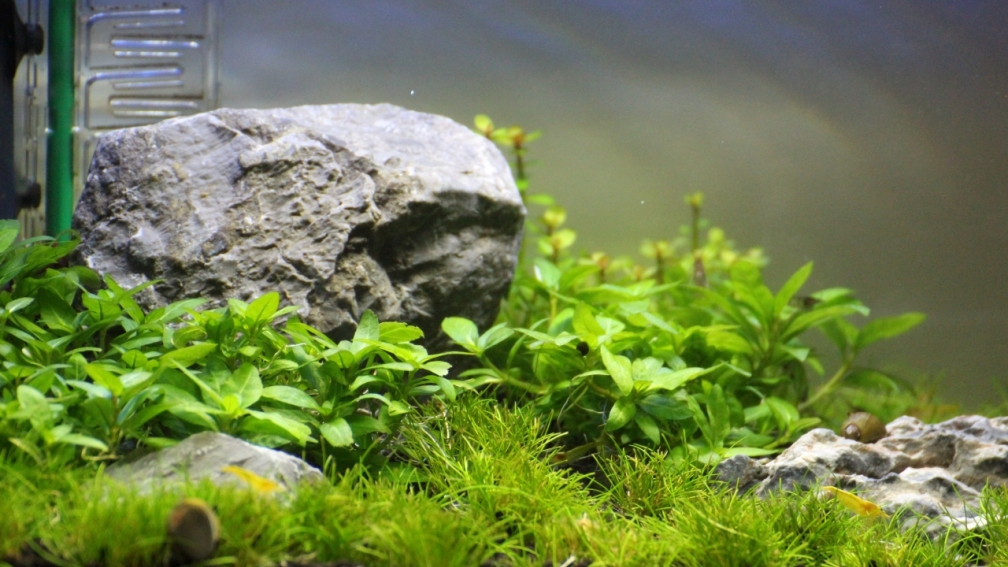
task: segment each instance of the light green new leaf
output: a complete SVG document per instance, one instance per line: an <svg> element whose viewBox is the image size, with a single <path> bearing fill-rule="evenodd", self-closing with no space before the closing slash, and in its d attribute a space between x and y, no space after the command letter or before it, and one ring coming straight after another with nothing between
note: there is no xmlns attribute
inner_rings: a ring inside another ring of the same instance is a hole
<svg viewBox="0 0 1008 567"><path fill-rule="evenodd" d="M353 337L354 341L363 340L368 340L377 341L380 337L380 325L377 317L369 308L361 316L360 321Z"/></svg>
<svg viewBox="0 0 1008 567"><path fill-rule="evenodd" d="M625 397L617 399L610 411L605 426L605 430L610 432L618 430L627 424L637 413L635 403L628 398Z"/></svg>
<svg viewBox="0 0 1008 567"><path fill-rule="evenodd" d="M279 305L279 292L270 292L255 300L248 306L245 312L245 318L250 327L269 322L276 312Z"/></svg>
<svg viewBox="0 0 1008 567"><path fill-rule="evenodd" d="M413 411L409 405L399 401L395 400L389 400L387 403L388 411L390 416L394 416L407 414ZM362 399L365 396L361 396Z"/></svg>
<svg viewBox="0 0 1008 567"><path fill-rule="evenodd" d="M259 373L257 368L250 363L246 362L233 372L230 378L222 383L220 391L223 396L234 395L240 400L240 407L247 409L258 401L262 397L263 387Z"/></svg>
<svg viewBox="0 0 1008 567"><path fill-rule="evenodd" d="M109 390L113 396L119 397L123 393L124 387L119 377L112 373L103 366L95 363L90 363L85 366L85 370L89 377L97 384Z"/></svg>
<svg viewBox="0 0 1008 567"><path fill-rule="evenodd" d="M438 376L442 377L446 376L450 370L451 366L448 362L434 360L423 364L422 368Z"/></svg>
<svg viewBox="0 0 1008 567"><path fill-rule="evenodd" d="M711 371L717 367L708 368L691 367L672 372L664 372L655 374L652 378L652 384L648 387L648 391L662 389L672 391L681 387L686 383Z"/></svg>
<svg viewBox="0 0 1008 567"><path fill-rule="evenodd" d="M187 367L196 362L201 361L217 349L216 343L200 343L165 353L160 359L160 364L162 368L170 366L172 362L176 363L180 366Z"/></svg>
<svg viewBox="0 0 1008 567"><path fill-rule="evenodd" d="M906 332L923 322L926 316L921 313L906 313L901 315L876 319L866 324L859 333L855 341L855 349L859 350L877 341L894 337Z"/></svg>
<svg viewBox="0 0 1008 567"><path fill-rule="evenodd" d="M107 444L95 438L80 434L72 433L68 433L59 437L56 441L57 443L74 445L93 448L105 452L109 450Z"/></svg>
<svg viewBox="0 0 1008 567"><path fill-rule="evenodd" d="M5 220L0 222L0 253L7 251L18 238L20 231L20 226L17 220Z"/></svg>
<svg viewBox="0 0 1008 567"><path fill-rule="evenodd" d="M261 394L261 398L276 401L297 407L308 409L318 410L319 406L312 397L303 391L289 386L276 385L263 388Z"/></svg>
<svg viewBox="0 0 1008 567"><path fill-rule="evenodd" d="M600 349L602 360L604 365L618 388L623 395L627 395L631 393L633 389L632 365L629 359L621 355L614 355L603 345Z"/></svg>
<svg viewBox="0 0 1008 567"><path fill-rule="evenodd" d="M809 262L795 272L778 292L775 298L774 307L775 313L778 317L794 296L801 288L807 280L812 271L813 263Z"/></svg>
<svg viewBox="0 0 1008 567"><path fill-rule="evenodd" d="M441 326L443 331L454 341L465 349L475 353L479 351L476 341L478 340L479 334L475 323L467 319L458 317L449 317L444 319Z"/></svg>
<svg viewBox="0 0 1008 567"><path fill-rule="evenodd" d="M399 322L381 322L379 326L379 339L380 341L392 344L411 342L424 336L423 331L417 327Z"/></svg>
<svg viewBox="0 0 1008 567"><path fill-rule="evenodd" d="M548 290L555 291L559 290L559 283L561 276L561 272L559 268L547 259L543 258L536 258L534 261L534 274L537 280Z"/></svg>
<svg viewBox="0 0 1008 567"><path fill-rule="evenodd" d="M605 334L605 331L591 312L590 308L583 303L578 303L575 307L572 323L573 328L576 334L583 337L588 336L597 337Z"/></svg>
<svg viewBox="0 0 1008 567"><path fill-rule="evenodd" d="M344 447L351 446L354 442L353 432L349 424L345 419L340 417L335 419L328 423L324 423L319 426L320 432L327 442L336 447Z"/></svg>

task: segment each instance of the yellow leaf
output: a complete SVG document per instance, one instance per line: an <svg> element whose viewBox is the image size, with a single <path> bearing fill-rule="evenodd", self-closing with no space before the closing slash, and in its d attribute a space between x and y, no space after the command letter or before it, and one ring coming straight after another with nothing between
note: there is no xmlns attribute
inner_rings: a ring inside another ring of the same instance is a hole
<svg viewBox="0 0 1008 567"><path fill-rule="evenodd" d="M245 481L249 486L253 490L260 493L267 494L280 490L284 490L283 486L273 481L258 475L244 468L232 465L221 468L222 472L226 472L234 475Z"/></svg>
<svg viewBox="0 0 1008 567"><path fill-rule="evenodd" d="M832 494L833 494L843 506L861 516L868 517L877 517L886 518L888 517L879 506L852 493L832 486L826 486L821 489Z"/></svg>

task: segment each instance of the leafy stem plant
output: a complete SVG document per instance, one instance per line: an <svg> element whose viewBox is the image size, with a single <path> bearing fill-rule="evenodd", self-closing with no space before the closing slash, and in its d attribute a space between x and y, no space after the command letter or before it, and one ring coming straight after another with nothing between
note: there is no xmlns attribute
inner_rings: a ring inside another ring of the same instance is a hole
<svg viewBox="0 0 1008 567"><path fill-rule="evenodd" d="M145 312L134 297L156 282L126 288L83 267L53 267L79 243L75 236L65 242L44 238L17 242L18 223L0 224L0 276L5 286L0 292L0 449L14 449L45 465L58 466L76 459L112 461L140 445L162 448L198 431L221 431L269 446L296 449L315 462L351 466L363 460L380 461L377 449L391 441L402 417L412 412L418 400L434 396L454 400L456 389L446 377L450 366L414 343L424 335L420 329L403 323L379 322L371 311L363 312L354 339L336 342L298 319L295 307L279 308L279 293L269 292L249 303L233 299L223 308L201 310L203 300L189 299Z"/></svg>
<svg viewBox="0 0 1008 567"><path fill-rule="evenodd" d="M469 387L500 389L505 397L529 403L552 418L555 427L570 434L569 459L606 446L649 445L669 451L674 457L712 462L738 453L754 456L772 453L827 417L836 417L823 410L839 387L881 372L855 367L859 353L873 342L902 334L920 323L924 316L916 313L873 320L859 330L847 319L869 313L849 289L832 288L801 296L800 292L812 272L812 263L799 268L775 294L764 284L761 271L767 261L758 248L739 252L721 229L710 227L702 216L703 194L695 193L686 198L692 218L676 238L643 242L641 252L654 263L649 267L599 252L578 256L571 254L576 232L564 226L567 214L551 197L527 193L527 182L522 193L528 205L545 205L538 224L537 257L524 257L497 325L481 334L469 320L448 318L441 327L479 366L460 375ZM809 375L825 373L816 349L804 342L807 332L820 328L840 350L839 368L819 383ZM509 141L501 134L493 135L492 122L483 115L475 120L478 131L506 146Z"/></svg>

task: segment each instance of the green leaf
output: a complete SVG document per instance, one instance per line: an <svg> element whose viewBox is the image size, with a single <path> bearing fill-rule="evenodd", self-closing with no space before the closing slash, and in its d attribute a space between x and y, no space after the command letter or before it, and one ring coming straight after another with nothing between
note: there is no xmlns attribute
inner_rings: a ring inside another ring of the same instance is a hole
<svg viewBox="0 0 1008 567"><path fill-rule="evenodd" d="M165 353L160 359L160 364L162 368L169 367L173 362L183 367L187 367L196 362L201 361L217 349L216 343L200 343Z"/></svg>
<svg viewBox="0 0 1008 567"><path fill-rule="evenodd" d="M230 379L225 381L222 385L220 389L222 396L234 395L240 400L240 407L247 409L258 401L262 395L263 388L258 369L250 363L246 362L233 372Z"/></svg>
<svg viewBox="0 0 1008 567"><path fill-rule="evenodd" d="M640 429L654 444L658 445L660 442L660 431L655 421L650 416L645 413L637 412L634 416L634 420Z"/></svg>
<svg viewBox="0 0 1008 567"><path fill-rule="evenodd" d="M242 421L258 420L262 422L267 422L277 427L283 432L289 436L302 446L304 446L310 438L311 430L309 426L282 415L275 413L252 410L247 410L248 416ZM242 427L246 427L244 423Z"/></svg>
<svg viewBox="0 0 1008 567"><path fill-rule="evenodd" d="M600 350L603 363L617 387L624 396L630 394L633 388L632 366L629 359L621 355L614 355L603 345Z"/></svg>
<svg viewBox="0 0 1008 567"><path fill-rule="evenodd" d="M319 406L311 396L299 389L288 386L277 385L263 388L261 394L261 398L271 400L298 407L307 409L318 410Z"/></svg>
<svg viewBox="0 0 1008 567"><path fill-rule="evenodd" d="M626 425L636 414L636 406L633 401L626 397L617 399L610 411L605 426L605 430L609 432L615 431Z"/></svg>
<svg viewBox="0 0 1008 567"><path fill-rule="evenodd" d="M108 370L105 366L93 363L86 365L85 370L89 377L97 384L109 390L113 396L119 397L123 393L124 387L119 377Z"/></svg>
<svg viewBox="0 0 1008 567"><path fill-rule="evenodd" d="M708 416L711 428L711 433L715 436L711 440L713 446L720 447L730 431L730 408L725 397L723 390L720 385L714 384L707 396L706 403Z"/></svg>
<svg viewBox="0 0 1008 567"><path fill-rule="evenodd" d="M649 414L664 420L683 420L691 417L693 414L688 406L676 400L660 394L653 394L643 398L639 403L640 408Z"/></svg>
<svg viewBox="0 0 1008 567"><path fill-rule="evenodd" d="M794 318L782 333L781 340L785 342L800 334L809 328L823 323L831 319L840 318L855 312L854 307L847 305L836 305L838 306L821 307L817 307Z"/></svg>
<svg viewBox="0 0 1008 567"><path fill-rule="evenodd" d="M544 258L536 258L534 261L534 272L536 280L542 283L545 288L552 291L557 291L559 288L559 281L561 277L561 272L558 267L548 260Z"/></svg>
<svg viewBox="0 0 1008 567"><path fill-rule="evenodd" d="M848 348L852 347L857 338L859 330L845 319L841 318L836 318L827 321L820 325L819 329L830 339L841 353L845 353Z"/></svg>
<svg viewBox="0 0 1008 567"><path fill-rule="evenodd" d="M360 321L354 335L354 341L361 340L371 340L375 341L379 340L380 334L380 328L377 316L368 308L361 316Z"/></svg>
<svg viewBox="0 0 1008 567"><path fill-rule="evenodd" d="M502 323L492 327L482 334L477 341L477 346L481 351L485 351L509 338L514 332L512 329L508 328L506 323Z"/></svg>
<svg viewBox="0 0 1008 567"><path fill-rule="evenodd" d="M926 316L921 313L906 313L901 315L876 319L866 324L857 335L854 346L855 350L859 350L877 341L894 337L906 332L923 322Z"/></svg>
<svg viewBox="0 0 1008 567"><path fill-rule="evenodd" d="M795 294L800 290L812 272L813 263L809 262L795 272L778 292L775 298L774 305L775 316L779 316Z"/></svg>
<svg viewBox="0 0 1008 567"><path fill-rule="evenodd" d="M34 302L34 298L26 297L15 299L7 303L4 309L7 313L13 313L22 309Z"/></svg>
<svg viewBox="0 0 1008 567"><path fill-rule="evenodd" d="M245 315L246 320L251 327L269 322L279 306L279 292L270 292L255 300L250 304L246 310Z"/></svg>
<svg viewBox="0 0 1008 567"><path fill-rule="evenodd" d="M769 322L775 315L774 310L775 298L763 282L759 267L748 261L743 260L734 263L730 270L730 275L734 289L740 300L747 305L764 326L768 326Z"/></svg>
<svg viewBox="0 0 1008 567"><path fill-rule="evenodd" d="M392 344L411 342L424 336L423 331L417 327L399 322L381 322L379 326L379 339L380 341Z"/></svg>
<svg viewBox="0 0 1008 567"><path fill-rule="evenodd" d="M389 400L387 404L389 415L392 416L402 415L410 413L414 410L407 404L400 401L394 400Z"/></svg>
<svg viewBox="0 0 1008 567"><path fill-rule="evenodd" d="M15 220L4 220L0 222L0 253L7 251L18 238L20 231L20 224Z"/></svg>
<svg viewBox="0 0 1008 567"><path fill-rule="evenodd" d="M471 352L480 352L476 342L479 336L478 330L475 323L467 319L458 317L448 317L443 320L442 325L442 329L454 342Z"/></svg>
<svg viewBox="0 0 1008 567"><path fill-rule="evenodd" d="M456 397L456 392L454 387L451 382L447 379L439 376L435 376L434 380L438 385L441 390L449 401L455 401Z"/></svg>
<svg viewBox="0 0 1008 567"><path fill-rule="evenodd" d="M575 333L583 337L587 336L596 337L604 335L605 331L596 319L587 305L583 303L578 303L575 307L572 324Z"/></svg>
<svg viewBox="0 0 1008 567"><path fill-rule="evenodd" d="M451 366L448 362L434 360L423 364L422 368L435 375L443 377L447 375L450 370Z"/></svg>
<svg viewBox="0 0 1008 567"><path fill-rule="evenodd" d="M75 330L74 323L77 313L61 296L46 288L42 288L38 290L39 308L39 313L42 320L49 329L61 331L69 333Z"/></svg>
<svg viewBox="0 0 1008 567"><path fill-rule="evenodd" d="M715 367L709 368L689 367L678 371L657 373L652 377L650 386L648 386L648 391L653 390L662 389L671 391L679 388L686 383L713 370Z"/></svg>
<svg viewBox="0 0 1008 567"><path fill-rule="evenodd" d="M109 449L107 444L95 438L85 435L73 433L69 433L59 437L57 443L74 445L93 448L106 453Z"/></svg>
<svg viewBox="0 0 1008 567"><path fill-rule="evenodd" d="M353 432L349 424L345 419L340 417L335 419L328 423L324 423L319 426L320 433L330 444L336 447L344 447L351 446L354 442Z"/></svg>

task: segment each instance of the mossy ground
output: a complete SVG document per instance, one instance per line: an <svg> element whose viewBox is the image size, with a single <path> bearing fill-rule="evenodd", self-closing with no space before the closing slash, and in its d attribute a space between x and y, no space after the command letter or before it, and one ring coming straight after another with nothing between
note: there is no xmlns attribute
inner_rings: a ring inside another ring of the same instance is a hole
<svg viewBox="0 0 1008 567"><path fill-rule="evenodd" d="M214 506L222 522L222 542L216 557L206 565L351 564L392 566L567 565L761 565L806 566L1008 565L1008 489L986 490L987 529L954 542L932 542L916 532L901 533L894 522L870 522L810 493L785 495L766 500L740 496L714 485L702 469L671 465L659 454L645 450L606 456L591 476L552 466L557 441L528 410L507 410L486 399L470 398L446 408L430 406L406 428L398 455L401 473L371 477L355 470L275 499L240 488L220 488L207 484L169 487L141 496L89 469L43 471L8 459L0 470L0 557L17 564L140 566L166 564L165 522L169 510L184 494L203 498Z"/></svg>

